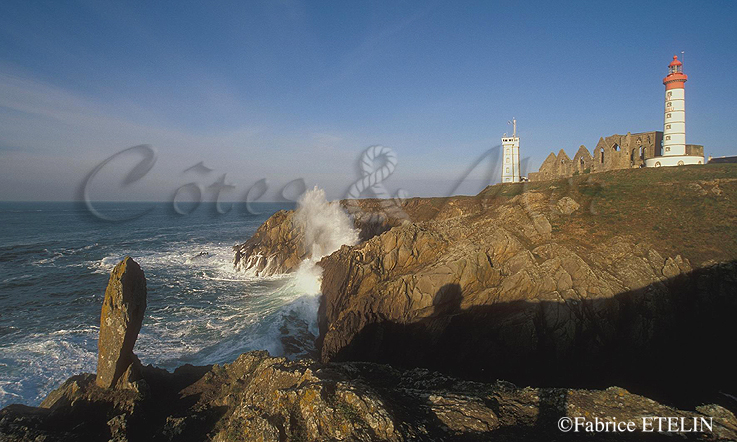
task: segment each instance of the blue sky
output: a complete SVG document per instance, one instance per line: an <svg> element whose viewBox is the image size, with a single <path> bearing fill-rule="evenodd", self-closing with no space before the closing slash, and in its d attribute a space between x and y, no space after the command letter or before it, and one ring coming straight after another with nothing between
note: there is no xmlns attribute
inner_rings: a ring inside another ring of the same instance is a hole
<svg viewBox="0 0 737 442"><path fill-rule="evenodd" d="M205 188L226 174L225 182L235 187L221 198L240 201L255 182L266 178L269 188L263 199L272 200L285 184L301 177L308 186L323 186L332 198L342 198L350 185L360 177L357 164L363 150L376 143L393 148L399 159L394 173L384 184L391 195L401 188L417 196L447 195L483 152L499 144L511 117L517 117L522 151L534 172L549 153L563 148L572 156L581 143L592 149L601 135L662 129L663 79L671 56L685 50L687 142L705 145L706 155L737 155L732 128L737 118L737 92L731 81L737 61L737 1L601 2L441 2L311 2L289 1L249 2L34 2L6 0L0 4L0 200L72 200L88 173L109 156L134 145L151 144L158 161L145 177L123 189L119 181L138 161L133 155L112 161L93 181L92 198L107 200L167 200L183 183L196 182ZM482 163L456 192L473 193L487 180ZM201 160L212 172L183 172Z"/></svg>

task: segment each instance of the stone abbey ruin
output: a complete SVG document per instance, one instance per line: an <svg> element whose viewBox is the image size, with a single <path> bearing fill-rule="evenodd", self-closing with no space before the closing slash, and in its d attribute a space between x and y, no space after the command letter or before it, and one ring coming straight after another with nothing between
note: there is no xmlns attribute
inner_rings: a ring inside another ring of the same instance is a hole
<svg viewBox="0 0 737 442"><path fill-rule="evenodd" d="M663 131L646 132L622 135L615 134L605 138L600 138L593 152L593 156L585 146L581 145L572 160L562 148L557 155L551 152L537 172L529 173L528 180L533 181L539 181L570 177L574 175L607 171L613 170L644 167L646 159L661 155L660 153L663 137ZM703 156L703 145L686 144L686 155L698 155Z"/></svg>

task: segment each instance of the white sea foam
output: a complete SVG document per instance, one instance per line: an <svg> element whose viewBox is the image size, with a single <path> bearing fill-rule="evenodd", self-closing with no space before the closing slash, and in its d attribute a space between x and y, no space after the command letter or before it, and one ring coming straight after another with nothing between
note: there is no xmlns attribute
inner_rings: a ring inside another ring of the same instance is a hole
<svg viewBox="0 0 737 442"><path fill-rule="evenodd" d="M148 306L142 329L134 350L143 362L171 369L188 362L196 365L229 362L245 351L263 349L273 354L295 358L314 352L314 339L318 336L317 315L322 270L315 262L346 244L356 244L358 236L350 220L337 203L328 203L322 190L315 189L306 193L300 202L294 219L301 224L311 255L293 274L256 277L234 270L232 241L207 242L175 233L165 235L155 232L139 232L131 239L112 244L103 242L59 250L52 247L35 253L33 260L49 259L39 265L86 267L88 273L108 274L127 255L132 256L146 272L149 288ZM35 405L50 391L72 374L95 371L98 327L78 324L78 328L64 326L48 333L32 334L2 347L0 371L0 404L18 401ZM98 288L79 288L83 295L93 294L97 303L101 302L104 286L101 281ZM99 303L93 306L99 316ZM154 236L162 240L149 241ZM196 256L205 251L208 255Z"/></svg>
<svg viewBox="0 0 737 442"><path fill-rule="evenodd" d="M354 228L350 219L337 201L331 202L327 201L324 190L316 187L303 195L298 202L299 206L295 213L294 221L304 230L305 246L311 252L312 260L315 261L336 251L343 245L355 245L358 240L358 231Z"/></svg>
<svg viewBox="0 0 737 442"><path fill-rule="evenodd" d="M358 233L350 219L337 202L328 202L322 189L316 187L303 195L298 204L294 219L304 233L305 247L312 253L299 266L283 289L288 296L288 301L276 314L275 320L271 323L268 335L272 338L270 342L261 343L278 354L285 354L284 339L286 333L297 346L314 340L318 334L317 315L322 277L322 268L316 264L320 259L336 251L343 245L355 245L358 241ZM299 353L289 355L294 357L305 355Z"/></svg>
<svg viewBox="0 0 737 442"><path fill-rule="evenodd" d="M85 329L81 330L63 330L46 336L32 335L22 341L3 347L3 357L13 361L12 368L0 370L0 402L5 403L13 402L20 398L27 398L32 400L32 404L36 405L53 389L57 387L67 378L72 375L83 372L94 372L94 365L96 361L96 352L86 344L92 336L88 336L91 332L96 334L96 330Z"/></svg>
<svg viewBox="0 0 737 442"><path fill-rule="evenodd" d="M322 258L336 251L343 245L355 245L358 241L358 231L354 228L353 224L338 202L327 202L324 190L316 187L303 195L298 202L298 208L295 213L294 220L304 233L305 248L310 251L310 256L300 264L294 276L297 293L313 295L319 295L322 273L322 269L315 264Z"/></svg>

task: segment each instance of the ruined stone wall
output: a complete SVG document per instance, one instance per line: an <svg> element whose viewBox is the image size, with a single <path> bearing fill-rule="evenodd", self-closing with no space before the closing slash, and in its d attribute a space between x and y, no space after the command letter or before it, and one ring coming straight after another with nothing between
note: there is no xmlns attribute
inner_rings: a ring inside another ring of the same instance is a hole
<svg viewBox="0 0 737 442"><path fill-rule="evenodd" d="M703 145L686 144L685 149L686 147L686 155L703 156L704 156L704 149Z"/></svg>
<svg viewBox="0 0 737 442"><path fill-rule="evenodd" d="M599 140L592 155L585 146L581 145L572 160L561 148L558 155L551 153L542 164L538 172L530 173L528 177L530 181L539 181L573 176L572 175L612 170L643 167L645 159L659 155L663 133L659 131L648 132L622 135L615 134ZM690 146L692 153L700 151L703 156L703 146L693 145L687 145L687 154Z"/></svg>

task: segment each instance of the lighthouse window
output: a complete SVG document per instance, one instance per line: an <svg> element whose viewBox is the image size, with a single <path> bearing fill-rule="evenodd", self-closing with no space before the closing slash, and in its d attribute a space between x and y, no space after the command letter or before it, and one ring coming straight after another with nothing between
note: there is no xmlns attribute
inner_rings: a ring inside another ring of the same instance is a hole
<svg viewBox="0 0 737 442"><path fill-rule="evenodd" d="M672 105L670 101L669 101L665 104L669 107Z"/></svg>
<svg viewBox="0 0 737 442"><path fill-rule="evenodd" d="M506 160L507 163L510 163L511 162L511 158L509 157L507 157Z"/></svg>
<svg viewBox="0 0 737 442"><path fill-rule="evenodd" d="M671 129L671 125L669 123L667 126L666 124L666 129Z"/></svg>
<svg viewBox="0 0 737 442"><path fill-rule="evenodd" d="M666 116L667 118L671 118L671 114L669 112Z"/></svg>
<svg viewBox="0 0 737 442"><path fill-rule="evenodd" d="M671 138L671 136L669 135L668 136L667 135L665 139L667 140L670 140Z"/></svg>
<svg viewBox="0 0 737 442"><path fill-rule="evenodd" d="M672 95L672 92L668 92L667 96L668 96L669 99Z"/></svg>
<svg viewBox="0 0 737 442"><path fill-rule="evenodd" d="M668 145L666 148L665 146L665 151L668 152L670 152L670 148Z"/></svg>
<svg viewBox="0 0 737 442"><path fill-rule="evenodd" d="M507 174L508 173L510 172L510 168L508 166L506 169Z"/></svg>

